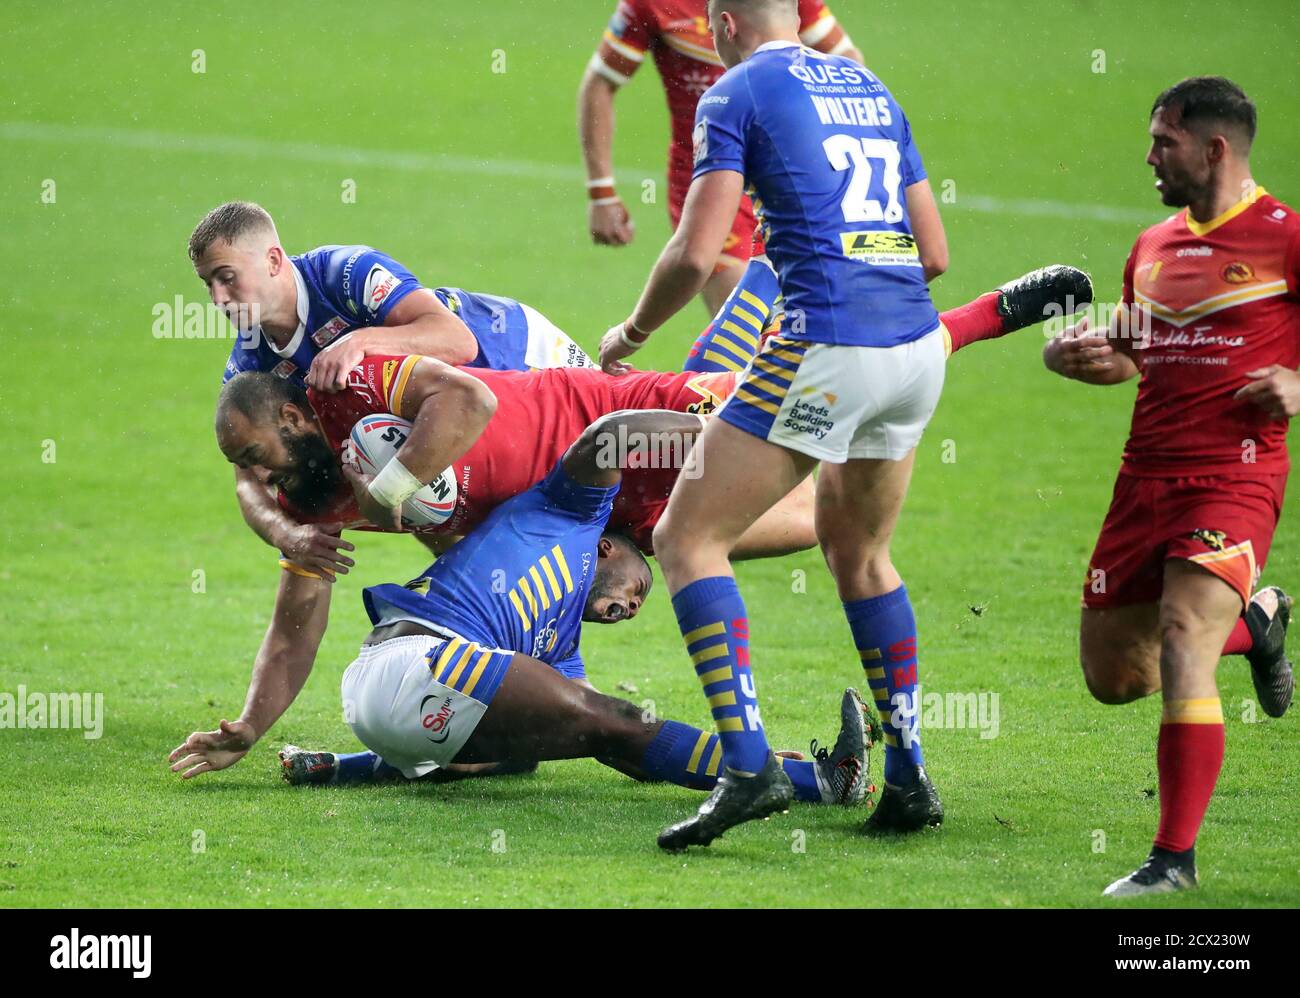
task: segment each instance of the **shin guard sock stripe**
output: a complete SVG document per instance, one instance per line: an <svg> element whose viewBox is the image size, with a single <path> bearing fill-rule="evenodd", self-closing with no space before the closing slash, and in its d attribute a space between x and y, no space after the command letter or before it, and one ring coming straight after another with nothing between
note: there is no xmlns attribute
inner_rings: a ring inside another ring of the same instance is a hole
<svg viewBox="0 0 1300 998"><path fill-rule="evenodd" d="M882 721L885 756L884 774L886 782L897 786L907 781L915 768L923 765L919 728L919 712L915 699L918 682L917 643L915 620L905 586L878 597L845 603L843 607L875 702Z"/></svg>
<svg viewBox="0 0 1300 998"><path fill-rule="evenodd" d="M679 591L672 599L681 632L710 706L716 728L720 735L725 764L738 772L756 773L765 765L769 750L762 726L749 658L747 613L733 578L724 576L698 580Z"/></svg>
<svg viewBox="0 0 1300 998"><path fill-rule="evenodd" d="M1157 749L1160 795L1160 823L1154 842L1155 846L1175 852L1182 852L1193 847L1214 789L1224 756L1225 734L1219 697L1165 701Z"/></svg>

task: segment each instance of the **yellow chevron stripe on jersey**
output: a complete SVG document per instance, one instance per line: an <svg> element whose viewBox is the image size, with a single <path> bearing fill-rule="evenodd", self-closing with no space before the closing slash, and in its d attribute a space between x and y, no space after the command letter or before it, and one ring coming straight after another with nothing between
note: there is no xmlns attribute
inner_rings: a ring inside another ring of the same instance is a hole
<svg viewBox="0 0 1300 998"><path fill-rule="evenodd" d="M1141 292L1135 290L1135 301L1149 308L1153 315L1178 328L1184 327L1192 322L1231 307L1286 294L1288 290L1286 280L1280 280L1211 297L1182 309L1178 309L1168 306Z"/></svg>
<svg viewBox="0 0 1300 998"><path fill-rule="evenodd" d="M688 42L677 35L670 33L664 33L658 37L667 46L685 55L710 65L720 67L724 65L713 48Z"/></svg>
<svg viewBox="0 0 1300 998"><path fill-rule="evenodd" d="M539 614L537 603L532 594L526 578L521 576L517 583L517 588L524 597L527 602L531 619L535 621Z"/></svg>
<svg viewBox="0 0 1300 998"><path fill-rule="evenodd" d="M531 566L528 570L529 577L533 580L535 590L542 604L542 609L546 610L550 608L551 602L546 592L546 588L538 571L536 566Z"/></svg>
<svg viewBox="0 0 1300 998"><path fill-rule="evenodd" d="M554 571L551 566L549 556L544 555L539 562L546 576L551 588L554 599L558 602L562 597L561 590Z"/></svg>
<svg viewBox="0 0 1300 998"><path fill-rule="evenodd" d="M571 594L574 590L573 582L561 548L558 544L552 548L551 553L555 558L556 565L564 581L566 594Z"/></svg>
<svg viewBox="0 0 1300 998"><path fill-rule="evenodd" d="M520 597L516 591L512 590L508 593L509 600L518 613L523 626L524 631L530 630L532 623L523 606Z"/></svg>

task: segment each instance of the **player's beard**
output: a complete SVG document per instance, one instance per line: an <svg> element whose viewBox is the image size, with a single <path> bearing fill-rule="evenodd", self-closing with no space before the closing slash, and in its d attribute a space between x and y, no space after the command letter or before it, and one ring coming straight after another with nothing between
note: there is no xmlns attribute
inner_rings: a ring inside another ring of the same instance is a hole
<svg viewBox="0 0 1300 998"><path fill-rule="evenodd" d="M1160 192L1163 205L1174 207L1185 207L1203 198L1212 184L1212 180L1208 180L1203 184L1198 184L1185 174L1177 177L1167 175L1160 177L1162 184Z"/></svg>
<svg viewBox="0 0 1300 998"><path fill-rule="evenodd" d="M320 512L336 499L344 480L338 460L324 436L310 431L295 434L281 427L281 437L290 456L293 469L289 477L280 483L280 488L296 509L312 515Z"/></svg>

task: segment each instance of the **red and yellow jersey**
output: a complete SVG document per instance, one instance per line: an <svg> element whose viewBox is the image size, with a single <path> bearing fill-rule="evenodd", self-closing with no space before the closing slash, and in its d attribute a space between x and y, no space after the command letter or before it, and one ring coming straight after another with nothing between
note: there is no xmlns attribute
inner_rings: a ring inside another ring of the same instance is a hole
<svg viewBox="0 0 1300 998"><path fill-rule="evenodd" d="M544 479L571 444L599 417L619 410L667 409L709 415L733 392L737 374L636 372L613 378L596 369L557 368L523 372L459 368L484 382L497 397L497 409L481 436L453 466L457 483L457 508L446 522L421 532L460 535L480 524L498 506ZM422 358L371 356L351 371L344 391L329 393L308 390L310 402L332 449L340 453L356 422L368 414L399 413L412 368ZM623 529L648 552L651 535L679 469L649 467L626 472L609 524L611 529ZM281 495L280 504L300 522L363 523L349 487L341 490L336 501L312 517L293 509Z"/></svg>
<svg viewBox="0 0 1300 998"><path fill-rule="evenodd" d="M1210 475L1252 476L1285 473L1289 465L1286 443L1287 421L1272 419L1260 406L1232 397L1251 380L1246 373L1276 364L1293 370L1300 366L1300 215L1258 187L1253 195L1211 221L1199 224L1184 210L1141 234L1131 252L1124 274L1124 304L1138 306L1129 334L1133 337L1131 353L1141 372L1130 436L1124 454L1124 471L1147 478Z"/></svg>
<svg viewBox="0 0 1300 998"><path fill-rule="evenodd" d="M590 65L593 70L621 87L637 71L648 53L652 53L666 93L671 122L670 165L690 171L692 155L692 133L698 99L726 70L715 51L707 17L707 0L620 0ZM822 0L799 0L800 36L804 43L821 51L841 53L853 45Z"/></svg>

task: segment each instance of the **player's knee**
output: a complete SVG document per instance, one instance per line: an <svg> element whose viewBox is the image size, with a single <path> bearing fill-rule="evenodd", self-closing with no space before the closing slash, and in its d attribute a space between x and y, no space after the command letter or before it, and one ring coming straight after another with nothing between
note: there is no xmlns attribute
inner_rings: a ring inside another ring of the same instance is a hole
<svg viewBox="0 0 1300 998"><path fill-rule="evenodd" d="M1098 663L1083 657L1082 664L1085 681L1089 692L1098 702L1109 705L1127 704L1147 696L1156 691L1156 687L1144 673L1116 667L1114 663Z"/></svg>

